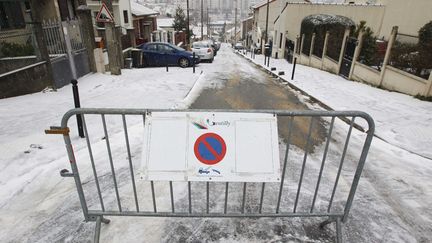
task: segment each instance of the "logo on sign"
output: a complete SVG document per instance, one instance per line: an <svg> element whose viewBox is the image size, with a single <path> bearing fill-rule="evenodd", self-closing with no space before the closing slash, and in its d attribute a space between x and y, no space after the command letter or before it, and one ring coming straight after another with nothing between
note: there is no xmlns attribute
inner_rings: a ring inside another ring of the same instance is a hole
<svg viewBox="0 0 432 243"><path fill-rule="evenodd" d="M197 159L202 163L208 165L214 165L222 161L226 153L226 144L222 137L214 133L207 133L200 136L196 141L194 145L194 152Z"/></svg>

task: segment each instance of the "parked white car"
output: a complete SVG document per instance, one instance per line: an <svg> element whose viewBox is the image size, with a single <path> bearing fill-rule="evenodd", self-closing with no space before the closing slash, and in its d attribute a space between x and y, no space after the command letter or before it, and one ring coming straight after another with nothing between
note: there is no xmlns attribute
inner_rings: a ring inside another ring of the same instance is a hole
<svg viewBox="0 0 432 243"><path fill-rule="evenodd" d="M199 41L201 42L194 42L192 45L192 52L195 52L196 56L197 54L201 60L202 61L206 61L206 60L212 63L214 59L214 51L210 43L209 42L205 42Z"/></svg>

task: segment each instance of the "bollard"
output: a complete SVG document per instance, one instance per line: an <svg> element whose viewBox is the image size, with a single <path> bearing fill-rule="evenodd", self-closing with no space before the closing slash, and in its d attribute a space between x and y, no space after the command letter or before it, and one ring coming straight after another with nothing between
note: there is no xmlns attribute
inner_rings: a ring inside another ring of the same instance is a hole
<svg viewBox="0 0 432 243"><path fill-rule="evenodd" d="M195 52L193 52L193 73L195 73Z"/></svg>
<svg viewBox="0 0 432 243"><path fill-rule="evenodd" d="M72 81L71 79L73 93L75 108L80 108L80 101L78 88L77 83L78 83L77 80L73 79ZM85 137L84 134L82 120L82 118L80 114L77 114L76 116L77 120L78 132L80 137L83 138Z"/></svg>
<svg viewBox="0 0 432 243"><path fill-rule="evenodd" d="M166 72L169 72L168 62L166 65Z"/></svg>
<svg viewBox="0 0 432 243"><path fill-rule="evenodd" d="M295 71L297 59L297 56L296 58L295 56L294 61L293 67L291 80L295 79L294 78Z"/></svg>

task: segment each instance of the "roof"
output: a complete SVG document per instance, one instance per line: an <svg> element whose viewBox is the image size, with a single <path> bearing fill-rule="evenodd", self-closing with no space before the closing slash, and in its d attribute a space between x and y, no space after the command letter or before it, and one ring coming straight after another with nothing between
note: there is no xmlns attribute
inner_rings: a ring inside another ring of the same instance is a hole
<svg viewBox="0 0 432 243"><path fill-rule="evenodd" d="M251 7L254 9L257 9L267 5L267 0L263 1L262 2L257 4ZM269 3L272 3L273 2L277 0L270 0Z"/></svg>
<svg viewBox="0 0 432 243"><path fill-rule="evenodd" d="M169 28L173 27L174 22L174 18L157 18L157 26L162 28L166 27L165 28L169 27Z"/></svg>
<svg viewBox="0 0 432 243"><path fill-rule="evenodd" d="M158 12L146 7L139 3L134 0L130 0L131 7L131 11L132 15L139 17L146 16L155 15L159 15L159 12Z"/></svg>

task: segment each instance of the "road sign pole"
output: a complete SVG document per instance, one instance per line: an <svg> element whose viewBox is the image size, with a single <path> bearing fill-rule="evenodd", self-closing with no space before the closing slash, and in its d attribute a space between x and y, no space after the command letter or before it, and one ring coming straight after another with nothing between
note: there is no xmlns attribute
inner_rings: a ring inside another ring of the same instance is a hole
<svg viewBox="0 0 432 243"><path fill-rule="evenodd" d="M112 0L102 0L102 6L98 16L97 20L105 22L105 36L108 50L109 68L112 75L121 75L122 57L122 52L121 48L119 44L120 43L120 37L111 14L113 11ZM100 17L105 11L105 21Z"/></svg>
<svg viewBox="0 0 432 243"><path fill-rule="evenodd" d="M294 60L293 68L292 73L291 80L295 79L294 78L295 70L297 61L297 57L295 57Z"/></svg>

